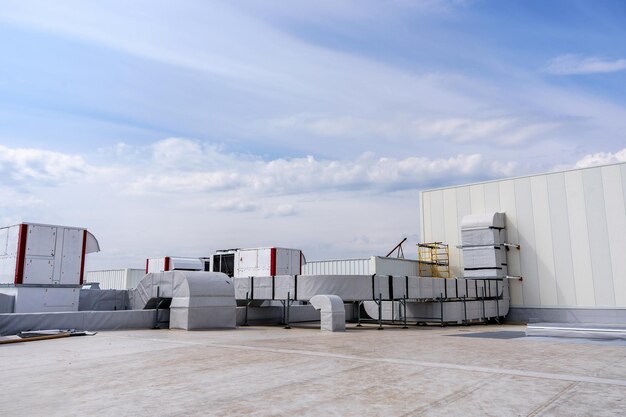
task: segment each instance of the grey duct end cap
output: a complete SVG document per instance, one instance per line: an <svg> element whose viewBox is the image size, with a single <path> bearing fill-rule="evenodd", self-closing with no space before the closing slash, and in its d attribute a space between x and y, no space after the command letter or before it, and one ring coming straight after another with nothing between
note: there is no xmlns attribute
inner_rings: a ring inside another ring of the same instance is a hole
<svg viewBox="0 0 626 417"><path fill-rule="evenodd" d="M467 215L462 218L461 225L461 230L477 229L492 228L505 228L505 213L501 212L491 212L487 213Z"/></svg>

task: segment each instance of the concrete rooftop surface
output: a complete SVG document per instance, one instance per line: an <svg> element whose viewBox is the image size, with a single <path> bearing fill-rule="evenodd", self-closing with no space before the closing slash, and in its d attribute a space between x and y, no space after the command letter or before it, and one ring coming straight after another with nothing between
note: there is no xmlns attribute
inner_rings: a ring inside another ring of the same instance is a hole
<svg viewBox="0 0 626 417"><path fill-rule="evenodd" d="M280 327L243 327L230 331L197 331L153 330L101 332L96 335L4 345L0 346L0 394L1 414L7 416L213 416L301 416L480 416L626 416L626 346L625 342L523 337L525 326L501 325L460 327L387 327L381 332L370 324L358 329L350 323L346 333L323 333L314 325L284 329Z"/></svg>

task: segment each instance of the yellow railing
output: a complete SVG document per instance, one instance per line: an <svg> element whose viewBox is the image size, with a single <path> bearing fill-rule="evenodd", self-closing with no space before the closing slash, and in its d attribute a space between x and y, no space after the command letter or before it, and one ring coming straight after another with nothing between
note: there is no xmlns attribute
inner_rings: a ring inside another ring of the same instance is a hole
<svg viewBox="0 0 626 417"><path fill-rule="evenodd" d="M448 245L441 242L432 242L428 243L418 243L418 253L420 276L429 276L443 278L450 278L449 259L449 252Z"/></svg>

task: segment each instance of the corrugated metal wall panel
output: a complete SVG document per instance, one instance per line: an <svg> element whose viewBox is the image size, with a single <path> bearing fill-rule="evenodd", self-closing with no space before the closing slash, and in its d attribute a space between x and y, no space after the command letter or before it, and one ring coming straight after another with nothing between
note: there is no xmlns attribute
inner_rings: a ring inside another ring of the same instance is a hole
<svg viewBox="0 0 626 417"><path fill-rule="evenodd" d="M593 285L591 261L585 203L581 171L572 171L564 173L569 219L569 227L572 246L571 247L573 263L574 279L576 287L576 297L578 306L595 306L595 293Z"/></svg>
<svg viewBox="0 0 626 417"><path fill-rule="evenodd" d="M126 283L127 289L136 288L137 285L146 274L144 269L128 269L127 272L127 276Z"/></svg>
<svg viewBox="0 0 626 417"><path fill-rule="evenodd" d="M610 166L602 168L603 185L605 196L607 222L610 226L608 230L609 242L615 299L616 306L622 307L626 307L626 208L624 188L620 166Z"/></svg>
<svg viewBox="0 0 626 417"><path fill-rule="evenodd" d="M422 203L422 210L424 214L424 221L422 234L423 242L432 242L432 225L431 206L430 197L431 193L423 193L422 198L423 196Z"/></svg>
<svg viewBox="0 0 626 417"><path fill-rule="evenodd" d="M484 187L481 183L477 185L473 185L469 186L470 195L471 213L476 214L485 213L485 202Z"/></svg>
<svg viewBox="0 0 626 417"><path fill-rule="evenodd" d="M522 284L524 300L525 305L531 305L536 306L540 305L540 301L538 273L536 253L535 234L535 224L534 219L530 178L523 178L515 181L515 194L517 210L517 219L519 240L522 248L520 252L520 267L524 280Z"/></svg>
<svg viewBox="0 0 626 417"><path fill-rule="evenodd" d="M457 219L457 210L456 193L455 189L447 189L443 191L443 197L444 205L443 205L445 228L445 237L444 242L449 244L449 253L452 276L462 276L462 271L459 267L461 260L461 250L455 247L459 244L459 232L460 228Z"/></svg>
<svg viewBox="0 0 626 417"><path fill-rule="evenodd" d="M611 261L609 249L604 192L602 182L602 172L598 169L586 170L582 173L587 214L587 218L594 286L597 306L615 306L614 286L613 285Z"/></svg>
<svg viewBox="0 0 626 417"><path fill-rule="evenodd" d="M624 203L626 206L626 164L623 164L618 167L620 167L622 184L623 191Z"/></svg>
<svg viewBox="0 0 626 417"><path fill-rule="evenodd" d="M515 191L515 184L513 180L501 181L499 188L500 194L500 209L505 213L507 241L513 244L519 244L519 240L517 222L517 213ZM520 262L520 251L513 249L507 252L507 259L509 275L518 276L522 276ZM515 305L520 306L524 304L523 295L523 282L518 280L510 280L510 289L511 305Z"/></svg>
<svg viewBox="0 0 626 417"><path fill-rule="evenodd" d="M456 200L457 228L454 241L448 242L449 246L455 247L461 243L460 236L460 226L463 217L471 213L471 197L469 187L460 187L458 188L454 188ZM455 271L455 276L463 276L463 267L462 254L459 248L457 251L457 260L458 264L451 264L451 270Z"/></svg>
<svg viewBox="0 0 626 417"><path fill-rule="evenodd" d="M125 285L126 273L124 268L120 270L114 270L92 271L87 272L85 281L91 283L95 282L99 283L101 289L125 289Z"/></svg>
<svg viewBox="0 0 626 417"><path fill-rule="evenodd" d="M370 258L361 258L359 259L332 260L310 261L303 265L302 272L303 275L371 275L370 268Z"/></svg>
<svg viewBox="0 0 626 417"><path fill-rule="evenodd" d="M303 266L303 275L370 275L375 274L401 276L417 276L419 272L419 266L417 260L389 258L375 256L369 258L311 261Z"/></svg>
<svg viewBox="0 0 626 417"><path fill-rule="evenodd" d="M134 288L139 281L145 274L145 270L141 269L121 269L117 270L87 271L85 282L91 283L98 282L101 289L116 289L120 290Z"/></svg>
<svg viewBox="0 0 626 417"><path fill-rule="evenodd" d="M446 239L445 232L444 205L443 197L443 193L435 193L430 195L431 211L431 231L432 235L431 237L431 241L438 241L442 242Z"/></svg>
<svg viewBox="0 0 626 417"><path fill-rule="evenodd" d="M554 257L554 270L557 288L557 297L559 305L576 305L576 289L574 278L573 263L571 249L571 242L569 228L569 220L564 175L561 173L547 176L548 188L548 195L550 207L550 217L551 229Z"/></svg>
<svg viewBox="0 0 626 417"><path fill-rule="evenodd" d="M558 305L557 288L555 274L553 247L550 218L550 210L546 176L530 177L531 187L531 194L535 232L535 250L539 287L540 301L542 306L553 306Z"/></svg>
<svg viewBox="0 0 626 417"><path fill-rule="evenodd" d="M424 236L425 227L424 224L425 224L424 220L425 216L424 202L424 198L425 192L420 190L419 195L419 201L418 203L420 208L419 211L419 228L420 238L423 242Z"/></svg>
<svg viewBox="0 0 626 417"><path fill-rule="evenodd" d="M484 185L485 205L485 212L498 212L501 210L500 208L501 204L500 201L499 182L492 182Z"/></svg>

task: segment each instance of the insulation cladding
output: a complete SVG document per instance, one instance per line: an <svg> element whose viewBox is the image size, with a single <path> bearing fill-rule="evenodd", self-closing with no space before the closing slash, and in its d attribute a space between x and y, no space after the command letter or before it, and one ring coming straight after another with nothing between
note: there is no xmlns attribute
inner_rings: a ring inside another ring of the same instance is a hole
<svg viewBox="0 0 626 417"><path fill-rule="evenodd" d="M507 243L522 245L520 250L507 250L508 275L522 276L523 280L511 280L511 305L525 310L544 311L551 309L551 320L569 320L563 315L566 310L571 320L608 318L626 317L626 208L626 162L609 165L536 175L425 191L421 192L421 237L424 242L443 241L449 243L452 272L457 276L463 276L462 256L458 248L461 219L467 215L502 211L506 216ZM530 317L548 317L544 314Z"/></svg>
<svg viewBox="0 0 626 417"><path fill-rule="evenodd" d="M99 287L104 290L111 289L121 290L134 288L145 275L145 269L127 269L91 271L86 272L85 283L99 283Z"/></svg>

